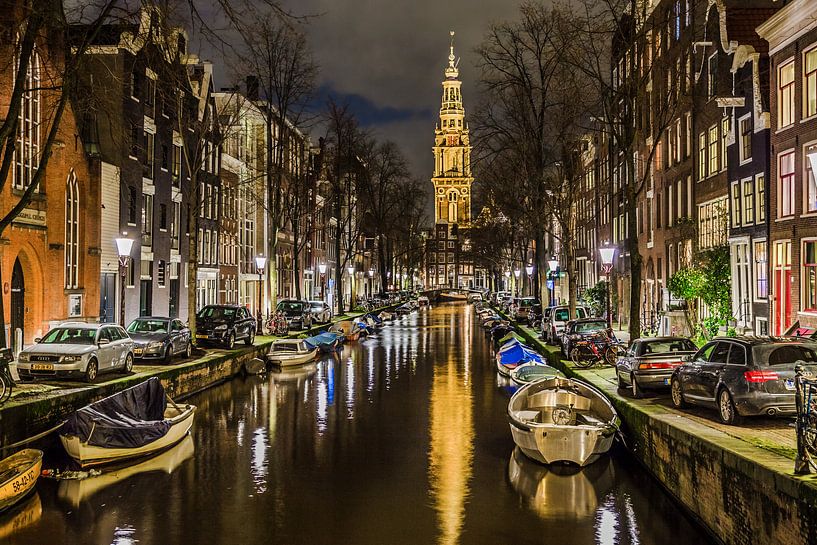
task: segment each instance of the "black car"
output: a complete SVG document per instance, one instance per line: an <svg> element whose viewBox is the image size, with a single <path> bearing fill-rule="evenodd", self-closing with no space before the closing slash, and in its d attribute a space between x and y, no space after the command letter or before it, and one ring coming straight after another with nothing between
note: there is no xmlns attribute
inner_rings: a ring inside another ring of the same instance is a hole
<svg viewBox="0 0 817 545"><path fill-rule="evenodd" d="M191 332L187 326L179 320L166 317L141 317L132 321L126 329L129 335L134 341L133 355L137 359L160 359L167 363L171 361L172 357L179 354L184 354L186 358L191 356L192 352Z"/></svg>
<svg viewBox="0 0 817 545"><path fill-rule="evenodd" d="M196 340L201 342L222 344L229 349L233 348L237 340L243 339L248 346L253 344L256 331L256 320L245 307L234 305L207 305L196 314Z"/></svg>
<svg viewBox="0 0 817 545"><path fill-rule="evenodd" d="M742 416L759 415L795 415L795 366L800 365L809 378L817 371L817 344L813 341L767 337L715 338L705 345L685 363L675 370L670 381L672 403L678 409L690 403L716 409L721 421L727 424L736 424Z"/></svg>
<svg viewBox="0 0 817 545"><path fill-rule="evenodd" d="M572 347L572 343L580 339L585 340L595 336L601 332L608 331L608 335L613 338L612 332L608 330L606 320L602 318L588 318L569 321L565 326L562 336L562 342L563 352L565 356L569 355Z"/></svg>
<svg viewBox="0 0 817 545"><path fill-rule="evenodd" d="M290 329L298 330L302 330L311 328L313 321L313 317L310 311L310 306L307 301L295 300L285 300L279 302L276 308L277 311L282 312L286 319Z"/></svg>

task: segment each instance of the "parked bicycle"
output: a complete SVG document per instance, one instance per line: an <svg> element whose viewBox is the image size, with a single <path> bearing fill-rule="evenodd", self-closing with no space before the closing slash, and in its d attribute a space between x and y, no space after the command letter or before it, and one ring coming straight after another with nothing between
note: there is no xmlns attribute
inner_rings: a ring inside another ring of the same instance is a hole
<svg viewBox="0 0 817 545"><path fill-rule="evenodd" d="M10 399L14 385L14 381L11 375L9 364L13 361L13 357L11 349L5 348L0 350L0 405L1 405Z"/></svg>
<svg viewBox="0 0 817 545"><path fill-rule="evenodd" d="M271 315L266 324L266 329L274 336L283 336L288 334L289 330L289 326L285 316L281 311L277 311Z"/></svg>
<svg viewBox="0 0 817 545"><path fill-rule="evenodd" d="M622 346L616 342L605 332L600 332L587 338L573 341L573 346L570 352L570 358L576 367L581 368L588 368L598 364L603 363L611 366L615 364Z"/></svg>

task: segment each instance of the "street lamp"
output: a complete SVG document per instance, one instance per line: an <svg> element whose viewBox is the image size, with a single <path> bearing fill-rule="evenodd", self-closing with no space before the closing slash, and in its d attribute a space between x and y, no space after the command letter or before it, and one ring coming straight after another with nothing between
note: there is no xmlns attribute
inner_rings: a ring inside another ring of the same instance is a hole
<svg viewBox="0 0 817 545"><path fill-rule="evenodd" d="M327 265L324 263L320 263L318 266L319 273L321 277L322 300L325 302L326 300L326 292L325 277L327 269Z"/></svg>
<svg viewBox="0 0 817 545"><path fill-rule="evenodd" d="M260 253L255 259L259 277L258 286L258 296L257 319L257 333L260 334L263 332L263 326L261 306L262 306L262 293L263 275L267 260L267 258Z"/></svg>
<svg viewBox="0 0 817 545"><path fill-rule="evenodd" d="M529 295L533 296L533 280L532 276L533 276L534 267L532 264L528 264L525 269L529 280Z"/></svg>
<svg viewBox="0 0 817 545"><path fill-rule="evenodd" d="M510 280L509 281L510 277L511 274L509 270L504 271L504 275L506 279L506 286L505 284L506 291L509 286Z"/></svg>
<svg viewBox="0 0 817 545"><path fill-rule="evenodd" d="M516 296L518 297L519 295L519 281L521 273L520 269L516 268L514 271Z"/></svg>
<svg viewBox="0 0 817 545"><path fill-rule="evenodd" d="M368 270L369 282L369 297L371 298L373 295L373 279L375 271L372 267Z"/></svg>
<svg viewBox="0 0 817 545"><path fill-rule="evenodd" d="M548 282L548 287L551 291L550 299L551 306L555 306L555 281L557 277L557 271L559 264L559 262L554 255L548 262L549 269L551 278Z"/></svg>
<svg viewBox="0 0 817 545"><path fill-rule="evenodd" d="M350 277L350 290L349 311L353 310L354 304L354 283L355 277L354 279L355 267L351 265L347 267L347 271Z"/></svg>
<svg viewBox="0 0 817 545"><path fill-rule="evenodd" d="M125 327L125 292L126 268L131 257L131 253L134 240L127 237L127 233L123 232L121 237L115 239L116 248L119 260L120 284L120 326Z"/></svg>
<svg viewBox="0 0 817 545"><path fill-rule="evenodd" d="M614 246L605 245L605 246L599 248L600 255L602 263L602 270L607 276L607 291L606 300L607 322L608 328L612 328L611 303L611 281L610 274L612 270L616 249Z"/></svg>

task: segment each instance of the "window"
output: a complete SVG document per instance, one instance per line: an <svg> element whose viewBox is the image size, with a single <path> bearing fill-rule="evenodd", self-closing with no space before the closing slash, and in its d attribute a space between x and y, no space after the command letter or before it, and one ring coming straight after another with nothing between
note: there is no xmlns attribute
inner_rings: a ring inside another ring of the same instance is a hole
<svg viewBox="0 0 817 545"><path fill-rule="evenodd" d="M147 194L143 194L142 223L143 227L142 232L142 244L145 246L152 246L153 209L153 195Z"/></svg>
<svg viewBox="0 0 817 545"><path fill-rule="evenodd" d="M804 58L804 80L803 84L804 106L804 117L809 117L817 115L817 47L815 47L805 53Z"/></svg>
<svg viewBox="0 0 817 545"><path fill-rule="evenodd" d="M815 179L815 173L813 172L811 162L808 157L808 153L817 153L817 144L804 147L804 161L805 165L804 172L804 179L806 186L804 192L806 199L806 212L813 212L817 211L817 182Z"/></svg>
<svg viewBox="0 0 817 545"><path fill-rule="evenodd" d="M779 181L778 212L778 216L783 217L794 215L795 167L794 150L791 150L780 154L778 161Z"/></svg>
<svg viewBox="0 0 817 545"><path fill-rule="evenodd" d="M177 202L173 202L173 217L171 225L171 248L178 250L179 248L179 237L180 233L181 219L180 214L181 204Z"/></svg>
<svg viewBox="0 0 817 545"><path fill-rule="evenodd" d="M707 94L708 98L712 99L715 97L717 90L717 77L718 63L717 52L709 57L708 62Z"/></svg>
<svg viewBox="0 0 817 545"><path fill-rule="evenodd" d="M128 216L128 224L132 225L136 225L137 219L138 195L136 188L129 186L128 189L128 200L127 204Z"/></svg>
<svg viewBox="0 0 817 545"><path fill-rule="evenodd" d="M169 151L167 145L163 144L161 146L161 169L166 172L169 168Z"/></svg>
<svg viewBox="0 0 817 545"><path fill-rule="evenodd" d="M150 77L146 77L145 94L145 113L150 117L154 117L155 94L156 92L156 83L154 79Z"/></svg>
<svg viewBox="0 0 817 545"><path fill-rule="evenodd" d="M794 121L795 92L794 81L795 68L793 59L787 63L779 67L778 72L778 129L791 125Z"/></svg>
<svg viewBox="0 0 817 545"><path fill-rule="evenodd" d="M743 181L743 225L750 225L754 223L754 181L750 178Z"/></svg>
<svg viewBox="0 0 817 545"><path fill-rule="evenodd" d="M803 309L813 311L817 310L817 241L812 241L803 242L803 265L802 286L803 300L801 304Z"/></svg>
<svg viewBox="0 0 817 545"><path fill-rule="evenodd" d="M767 241L754 241L755 285L755 299L766 299L768 295L767 266L768 257L767 254Z"/></svg>
<svg viewBox="0 0 817 545"><path fill-rule="evenodd" d="M68 177L66 187L66 198L65 219L66 223L65 234L65 289L73 289L79 287L79 276L78 272L79 256L79 189L75 173L71 170Z"/></svg>
<svg viewBox="0 0 817 545"><path fill-rule="evenodd" d="M739 227L741 223L741 203L740 186L738 182L733 182L731 185L732 200L731 221L732 228Z"/></svg>
<svg viewBox="0 0 817 545"><path fill-rule="evenodd" d="M143 166L143 177L153 180L154 176L154 134L150 132L144 132L145 158Z"/></svg>
<svg viewBox="0 0 817 545"><path fill-rule="evenodd" d="M699 181L707 177L707 171L706 148L707 150L706 141L706 132L699 134Z"/></svg>
<svg viewBox="0 0 817 545"><path fill-rule="evenodd" d="M723 197L698 206L699 247L703 249L709 248L727 243L727 209L728 207L727 198Z"/></svg>
<svg viewBox="0 0 817 545"><path fill-rule="evenodd" d="M157 277L157 282L159 287L165 287L166 283L166 262L162 260L158 260Z"/></svg>
<svg viewBox="0 0 817 545"><path fill-rule="evenodd" d="M160 222L159 226L160 230L165 231L167 230L167 207L165 203L160 203Z"/></svg>
<svg viewBox="0 0 817 545"><path fill-rule="evenodd" d="M174 186L178 187L180 181L181 163L182 149L180 145L173 144L173 152L172 177L172 181Z"/></svg>
<svg viewBox="0 0 817 545"><path fill-rule="evenodd" d="M137 72L135 68L131 74L130 83L130 92L132 97L139 101L141 94L141 84L142 78L141 74Z"/></svg>
<svg viewBox="0 0 817 545"><path fill-rule="evenodd" d="M757 222L765 221L765 174L758 174L755 179L755 190L757 206Z"/></svg>
<svg viewBox="0 0 817 545"><path fill-rule="evenodd" d="M715 174L719 169L719 160L718 153L719 147L718 130L718 126L715 125L709 128L708 167L709 176Z"/></svg>
<svg viewBox="0 0 817 545"><path fill-rule="evenodd" d="M751 115L742 118L739 122L740 138L740 146L739 150L740 154L740 162L742 163L751 159L752 153L752 124Z"/></svg>
<svg viewBox="0 0 817 545"><path fill-rule="evenodd" d="M14 166L12 188L19 190L24 190L30 186L37 172L39 162L41 109L40 96L40 63L39 56L35 49L31 54L26 71L25 84L25 90L21 98L16 141L13 159ZM18 67L20 59L15 59Z"/></svg>
<svg viewBox="0 0 817 545"><path fill-rule="evenodd" d="M730 131L730 117L724 117L721 122L721 148L720 152L721 162L721 169L724 170L727 168L727 152L728 138Z"/></svg>

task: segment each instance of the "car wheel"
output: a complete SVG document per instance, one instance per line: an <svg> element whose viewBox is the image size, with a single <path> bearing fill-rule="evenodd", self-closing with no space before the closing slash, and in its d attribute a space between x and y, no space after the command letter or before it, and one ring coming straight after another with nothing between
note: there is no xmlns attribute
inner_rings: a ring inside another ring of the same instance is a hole
<svg viewBox="0 0 817 545"><path fill-rule="evenodd" d="M134 359L133 360L133 355L129 353L126 357L125 364L122 370L123 375L124 374L128 374L132 372Z"/></svg>
<svg viewBox="0 0 817 545"><path fill-rule="evenodd" d="M172 353L171 347L172 346L168 345L165 350L164 356L163 358L163 362L167 364L171 362L173 354Z"/></svg>
<svg viewBox="0 0 817 545"><path fill-rule="evenodd" d="M84 379L87 382L92 384L98 375L98 364L96 360L92 359L89 362L86 368Z"/></svg>
<svg viewBox="0 0 817 545"><path fill-rule="evenodd" d="M681 383L678 378L673 378L671 382L671 397L672 403L674 407L680 409L685 408L687 404L683 396L683 391Z"/></svg>
<svg viewBox="0 0 817 545"><path fill-rule="evenodd" d="M733 402L732 397L727 388L723 387L718 394L718 410L720 419L724 424L733 425L739 423L740 417Z"/></svg>
<svg viewBox="0 0 817 545"><path fill-rule="evenodd" d="M616 370L617 380L617 386L619 390L624 390L628 388L628 386L623 380L620 374Z"/></svg>
<svg viewBox="0 0 817 545"><path fill-rule="evenodd" d="M245 340L245 344L248 346L252 346L254 341L255 334L254 330L251 330L249 334Z"/></svg>
<svg viewBox="0 0 817 545"><path fill-rule="evenodd" d="M184 352L186 358L190 358L192 357L193 347L191 341L186 344L185 354Z"/></svg>
<svg viewBox="0 0 817 545"><path fill-rule="evenodd" d="M235 345L235 336L234 332L230 332L228 336L228 338L226 342L226 348L230 350L234 349Z"/></svg>
<svg viewBox="0 0 817 545"><path fill-rule="evenodd" d="M638 399L642 398L644 395L643 391L637 382L635 375L631 374L630 376L631 384L631 393L633 398Z"/></svg>

